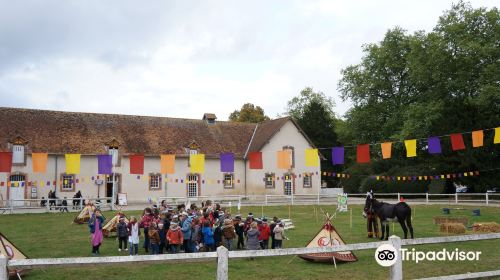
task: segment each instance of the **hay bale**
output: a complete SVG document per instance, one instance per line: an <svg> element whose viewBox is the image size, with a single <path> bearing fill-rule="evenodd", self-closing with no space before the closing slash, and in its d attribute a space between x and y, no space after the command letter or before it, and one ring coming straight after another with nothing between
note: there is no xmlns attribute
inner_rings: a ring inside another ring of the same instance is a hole
<svg viewBox="0 0 500 280"><path fill-rule="evenodd" d="M473 231L476 232L481 232L496 233L500 233L500 224L499 224L495 222L486 222L484 223L474 223L473 226Z"/></svg>
<svg viewBox="0 0 500 280"><path fill-rule="evenodd" d="M457 234L464 234L466 231L466 226L461 223L444 223L440 225L440 230L441 232Z"/></svg>
<svg viewBox="0 0 500 280"><path fill-rule="evenodd" d="M434 222L436 225L440 225L446 223L460 223L464 225L465 226L467 226L468 222L468 218L466 217L453 217L439 216L435 216L437 217L433 217L434 221Z"/></svg>

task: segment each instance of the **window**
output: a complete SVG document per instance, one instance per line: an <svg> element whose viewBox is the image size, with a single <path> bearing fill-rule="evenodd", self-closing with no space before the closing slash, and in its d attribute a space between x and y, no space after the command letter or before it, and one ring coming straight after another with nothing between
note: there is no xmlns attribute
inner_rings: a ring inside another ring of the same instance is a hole
<svg viewBox="0 0 500 280"><path fill-rule="evenodd" d="M290 152L290 156L291 158L290 157L291 166L289 167L294 168L295 166L295 156L294 147L290 146L284 146L283 148L284 152L285 150L289 150Z"/></svg>
<svg viewBox="0 0 500 280"><path fill-rule="evenodd" d="M192 174L191 174L187 176L187 193L188 197L197 197L198 195L198 175Z"/></svg>
<svg viewBox="0 0 500 280"><path fill-rule="evenodd" d="M161 178L162 178L161 174L150 174L149 179L149 190L161 190Z"/></svg>
<svg viewBox="0 0 500 280"><path fill-rule="evenodd" d="M25 153L24 155L25 146L23 145L13 145L13 154L12 163L15 164L24 164L25 162Z"/></svg>
<svg viewBox="0 0 500 280"><path fill-rule="evenodd" d="M266 173L265 176L265 188L275 188L275 174L273 173Z"/></svg>
<svg viewBox="0 0 500 280"><path fill-rule="evenodd" d="M61 191L74 191L75 189L75 175L64 174L61 176L62 182L61 187Z"/></svg>
<svg viewBox="0 0 500 280"><path fill-rule="evenodd" d="M225 172L223 180L224 179L223 183L224 187L225 188L234 188L234 174L232 173L226 173Z"/></svg>
<svg viewBox="0 0 500 280"><path fill-rule="evenodd" d="M312 177L308 174L304 174L303 179L303 187L306 188L311 188L312 186Z"/></svg>

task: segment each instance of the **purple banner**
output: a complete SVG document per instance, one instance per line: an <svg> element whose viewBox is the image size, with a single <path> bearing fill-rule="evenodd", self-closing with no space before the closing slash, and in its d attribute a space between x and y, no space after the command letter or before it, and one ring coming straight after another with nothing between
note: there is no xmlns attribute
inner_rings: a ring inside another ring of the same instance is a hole
<svg viewBox="0 0 500 280"><path fill-rule="evenodd" d="M98 155L98 174L111 174L112 172L112 155Z"/></svg>
<svg viewBox="0 0 500 280"><path fill-rule="evenodd" d="M441 154L442 150L441 151L441 146L439 137L429 137L428 140L428 150L429 154Z"/></svg>
<svg viewBox="0 0 500 280"><path fill-rule="evenodd" d="M344 147L333 147L332 150L332 161L333 165L339 165L344 164Z"/></svg>
<svg viewBox="0 0 500 280"><path fill-rule="evenodd" d="M220 168L221 172L234 172L234 154L232 153L223 153L221 154L220 155Z"/></svg>

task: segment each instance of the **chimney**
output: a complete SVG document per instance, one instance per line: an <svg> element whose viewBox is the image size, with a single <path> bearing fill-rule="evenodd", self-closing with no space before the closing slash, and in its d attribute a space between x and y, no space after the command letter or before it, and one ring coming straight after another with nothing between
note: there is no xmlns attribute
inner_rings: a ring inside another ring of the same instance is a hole
<svg viewBox="0 0 500 280"><path fill-rule="evenodd" d="M212 113L205 113L203 116L203 120L204 120L209 124L215 124L215 120L217 119L216 115Z"/></svg>

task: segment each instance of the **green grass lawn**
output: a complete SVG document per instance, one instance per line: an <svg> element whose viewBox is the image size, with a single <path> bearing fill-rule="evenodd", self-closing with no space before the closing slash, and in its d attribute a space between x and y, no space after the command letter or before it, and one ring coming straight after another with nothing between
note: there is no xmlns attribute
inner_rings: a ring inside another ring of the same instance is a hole
<svg viewBox="0 0 500 280"><path fill-rule="evenodd" d="M91 256L90 236L87 225L72 224L75 213L48 213L40 214L0 215L0 231L10 239L18 247L31 258ZM380 266L375 262L373 249L354 252L360 261L353 263L339 264L336 270L333 265L310 263L293 256L259 258L252 260L230 260L229 279L325 279L335 278L346 279L388 279L388 269ZM117 266L102 266L77 268L37 269L31 271L22 279L165 279L169 278L184 279L214 279L216 271L216 262L207 262L184 264L127 265ZM418 249L424 251L448 249L448 250L483 251L479 262L461 261L434 262L424 261L417 264L407 261L403 263L404 278L407 279L492 270L497 270L500 266L500 240L493 240L418 246ZM297 228L287 232L290 241L284 241L284 247L303 247L316 234L323 222L322 214L314 215L314 206L291 206L291 216ZM347 243L355 243L376 241L366 237L366 221L361 215L361 206L353 206L351 229L349 213L337 213L333 224ZM442 236L437 225L433 225L433 217L441 215L441 206L429 206L419 205L414 207L414 220L415 238L423 237ZM452 216L468 216L471 222L490 221L500 222L500 208L480 207L482 216L471 218L471 209L476 207L464 206L466 210L452 211ZM117 241L113 238L105 239L101 251L101 256L126 255L117 251ZM267 217L277 216L281 218L287 218L289 214L288 206L264 207L263 212ZM253 212L257 216L261 215L262 207L242 207L241 213ZM391 234L402 236L401 227L397 224L391 227ZM325 211L334 212L334 208L322 206ZM104 212L108 219L113 216L113 212ZM138 215L139 211L125 213L129 215Z"/></svg>

